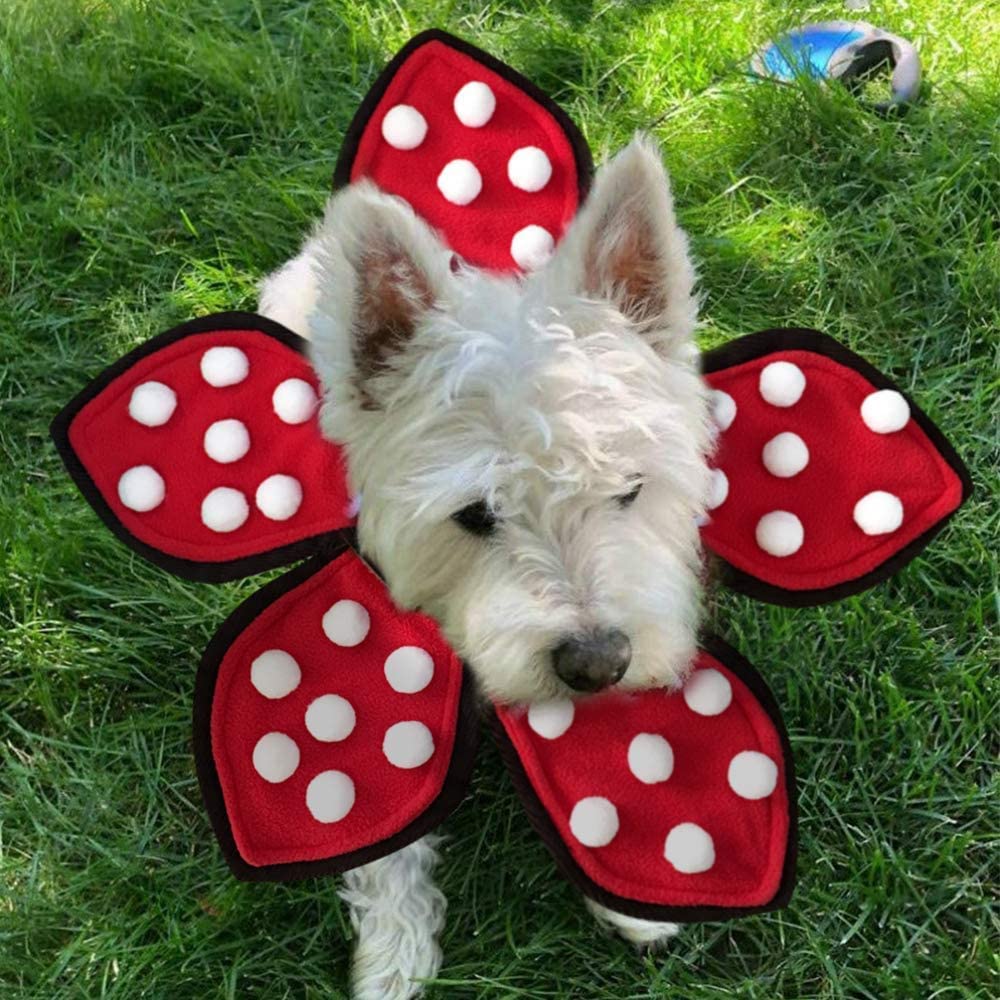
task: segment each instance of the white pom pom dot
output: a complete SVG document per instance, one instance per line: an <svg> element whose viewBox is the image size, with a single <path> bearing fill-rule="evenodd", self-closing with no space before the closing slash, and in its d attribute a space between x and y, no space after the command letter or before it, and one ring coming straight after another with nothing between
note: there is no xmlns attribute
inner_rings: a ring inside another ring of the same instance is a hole
<svg viewBox="0 0 1000 1000"><path fill-rule="evenodd" d="M276 784L286 780L297 770L300 760L300 751L294 740L282 732L269 732L260 738L253 749L252 762L257 773L268 782Z"/></svg>
<svg viewBox="0 0 1000 1000"><path fill-rule="evenodd" d="M605 797L593 796L582 799L576 803L571 812L569 823L572 834L583 845L589 847L604 847L613 840L619 829L619 819L616 807Z"/></svg>
<svg viewBox="0 0 1000 1000"><path fill-rule="evenodd" d="M473 128L479 128L487 124L492 117L496 106L496 99L494 93L488 85L479 81L470 81L460 88L456 94L453 103L453 108L456 116L463 125Z"/></svg>
<svg viewBox="0 0 1000 1000"><path fill-rule="evenodd" d="M572 701L566 700L555 700L536 703L529 706L527 718L529 726L534 732L545 739L552 740L562 736L569 728L573 722L575 711Z"/></svg>
<svg viewBox="0 0 1000 1000"><path fill-rule="evenodd" d="M516 264L526 272L535 269L546 263L553 253L555 244L553 236L543 227L536 225L529 225L516 232L511 242L510 253Z"/></svg>
<svg viewBox="0 0 1000 1000"><path fill-rule="evenodd" d="M697 824L686 822L673 827L666 838L664 853L665 858L678 871L685 874L696 874L709 870L715 862L714 842L709 834Z"/></svg>
<svg viewBox="0 0 1000 1000"><path fill-rule="evenodd" d="M863 401L860 409L862 420L869 429L878 434L887 434L899 431L908 423L910 416L910 407L905 398L898 391L886 389L870 393Z"/></svg>
<svg viewBox="0 0 1000 1000"><path fill-rule="evenodd" d="M209 492L203 500L201 507L201 518L204 525L213 531L220 533L227 533L236 530L245 523L249 515L249 507L243 492L229 487L218 487Z"/></svg>
<svg viewBox="0 0 1000 1000"><path fill-rule="evenodd" d="M285 697L297 688L301 680L301 670L296 660L288 652L278 649L271 649L262 653L253 660L251 666L251 684L263 697L274 700Z"/></svg>
<svg viewBox="0 0 1000 1000"><path fill-rule="evenodd" d="M344 740L353 732L356 722L356 715L353 706L344 698L335 694L327 694L313 700L309 705L305 714L305 724L308 731L316 740L323 742L338 742Z"/></svg>
<svg viewBox="0 0 1000 1000"><path fill-rule="evenodd" d="M806 468L810 457L808 447L800 436L791 432L782 432L768 441L763 448L762 461L768 472L779 478L792 478Z"/></svg>
<svg viewBox="0 0 1000 1000"><path fill-rule="evenodd" d="M804 528L799 518L788 511L771 511L758 520L755 532L756 542L762 550L775 557L782 558L792 555L801 548L804 538Z"/></svg>
<svg viewBox="0 0 1000 1000"><path fill-rule="evenodd" d="M546 153L540 148L533 146L518 148L509 158L507 167L508 177L512 185L521 190L532 193L542 190L548 183L552 175L552 165Z"/></svg>
<svg viewBox="0 0 1000 1000"><path fill-rule="evenodd" d="M729 707L732 699L732 689L729 680L720 672L713 668L703 668L695 671L688 680L683 689L683 695L686 705L697 714L709 717L719 715Z"/></svg>
<svg viewBox="0 0 1000 1000"><path fill-rule="evenodd" d="M722 470L715 469L711 471L709 486L709 493L706 506L711 510L718 508L725 502L729 494L729 483L728 478Z"/></svg>
<svg viewBox="0 0 1000 1000"><path fill-rule="evenodd" d="M745 751L735 755L730 762L727 776L730 787L736 794L745 799L756 800L769 796L774 790L777 784L778 770L774 761L765 754L755 751Z"/></svg>
<svg viewBox="0 0 1000 1000"><path fill-rule="evenodd" d="M410 150L419 146L423 141L427 132L427 122L421 113L411 106L400 104L390 109L383 118L381 128L383 138L392 147L399 150Z"/></svg>
<svg viewBox="0 0 1000 1000"><path fill-rule="evenodd" d="M268 477L260 483L255 493L255 502L258 508L267 518L277 521L287 520L297 512L303 499L303 492L300 482L293 477L283 474L275 474Z"/></svg>
<svg viewBox="0 0 1000 1000"><path fill-rule="evenodd" d="M421 766L431 758L434 752L433 736L427 726L420 722L411 720L397 723L389 727L383 739L383 752L388 761L394 766L401 769L412 769Z"/></svg>
<svg viewBox="0 0 1000 1000"><path fill-rule="evenodd" d="M230 464L244 457L250 449L250 436L247 428L242 421L235 419L224 419L212 423L205 432L203 442L204 450L209 457L220 464Z"/></svg>
<svg viewBox="0 0 1000 1000"><path fill-rule="evenodd" d="M711 406L712 418L720 430L725 431L732 425L737 413L737 404L731 395L721 390L714 390L711 395Z"/></svg>
<svg viewBox="0 0 1000 1000"><path fill-rule="evenodd" d="M651 733L640 733L631 740L627 756L630 772L643 784L656 784L667 780L672 775L674 764L674 757L672 749L668 741L660 735Z"/></svg>
<svg viewBox="0 0 1000 1000"><path fill-rule="evenodd" d="M444 198L452 204L463 206L472 202L479 194L482 188L482 178L477 168L471 161L464 159L455 159L446 164L437 178L437 187Z"/></svg>
<svg viewBox="0 0 1000 1000"><path fill-rule="evenodd" d="M384 665L384 674L391 688L399 693L412 694L424 690L432 680L434 672L434 661L426 650L416 646L403 646L394 650L386 659Z"/></svg>
<svg viewBox="0 0 1000 1000"><path fill-rule="evenodd" d="M768 363L761 371L759 381L759 390L763 398L772 405L785 408L795 405L803 394L806 384L805 375L797 365L783 361Z"/></svg>
<svg viewBox="0 0 1000 1000"><path fill-rule="evenodd" d="M225 387L241 383L249 374L249 361L246 355L241 349L230 346L217 346L207 350L201 358L200 369L203 379L213 387Z"/></svg>
<svg viewBox="0 0 1000 1000"><path fill-rule="evenodd" d="M901 526L903 519L903 505L897 496L884 491L874 491L861 498L854 507L853 519L866 535L873 536L894 532Z"/></svg>
<svg viewBox="0 0 1000 1000"><path fill-rule="evenodd" d="M165 483L161 475L149 465L141 465L130 468L120 477L117 488L119 499L125 507L137 512L147 512L159 506L165 497Z"/></svg>
<svg viewBox="0 0 1000 1000"><path fill-rule="evenodd" d="M336 645L351 647L358 645L366 638L370 628L370 617L368 611L358 602L344 599L336 602L325 613L322 620L322 628L328 639Z"/></svg>
<svg viewBox="0 0 1000 1000"><path fill-rule="evenodd" d="M272 403L275 414L285 423L295 425L303 423L309 419L315 411L318 401L316 393L309 383L299 378L291 378L283 381L276 387L272 395Z"/></svg>
<svg viewBox="0 0 1000 1000"><path fill-rule="evenodd" d="M148 381L135 387L130 397L128 408L129 416L140 424L150 427L162 426L170 419L177 405L176 393L169 386L157 381Z"/></svg>
<svg viewBox="0 0 1000 1000"><path fill-rule="evenodd" d="M320 823L335 823L346 817L353 807L356 795L354 783L350 777L341 771L329 770L318 773L309 783L306 792L306 805L311 815Z"/></svg>

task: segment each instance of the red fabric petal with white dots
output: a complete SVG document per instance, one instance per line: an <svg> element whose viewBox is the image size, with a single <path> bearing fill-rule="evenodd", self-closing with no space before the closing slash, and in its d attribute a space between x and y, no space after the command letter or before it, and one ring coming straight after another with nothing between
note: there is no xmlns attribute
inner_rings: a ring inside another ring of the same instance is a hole
<svg viewBox="0 0 1000 1000"><path fill-rule="evenodd" d="M252 597L227 620L206 651L198 677L195 705L195 742L200 784L221 846L235 874L248 880L286 880L348 869L391 853L437 826L463 799L479 730L469 684L464 684L463 667L429 617L397 609L383 584L353 551L345 551L332 561L313 560L289 572Z"/></svg>
<svg viewBox="0 0 1000 1000"><path fill-rule="evenodd" d="M804 605L838 599L864 589L892 574L918 554L971 492L971 481L964 465L939 430L916 405L876 369L832 339L814 330L770 330L744 337L705 355L705 373L714 393L714 415L720 428L710 519L701 532L706 546L729 564L729 585L759 598L781 604Z"/></svg>
<svg viewBox="0 0 1000 1000"><path fill-rule="evenodd" d="M499 271L527 270L544 260L575 214L588 185L592 168L588 147L574 124L542 91L501 62L462 41L438 30L417 35L391 62L367 95L348 131L335 174L335 184L342 185L366 176L386 191L407 200L415 212L440 231L451 248L472 264Z"/></svg>
<svg viewBox="0 0 1000 1000"><path fill-rule="evenodd" d="M574 702L553 702L528 709L496 707L501 747L532 820L566 875L587 895L614 910L651 920L701 920L775 908L787 903L794 883L795 790L790 751L778 710L761 677L734 651L717 640L708 641L682 691L610 692Z"/></svg>
<svg viewBox="0 0 1000 1000"><path fill-rule="evenodd" d="M336 531L354 523L341 450L323 438L318 427L319 384L304 353L305 341L276 323L252 314L228 313L198 319L167 332L130 353L96 379L53 421L53 437L78 486L108 525L135 550L175 573L196 579L219 580L246 575L311 554Z"/></svg>

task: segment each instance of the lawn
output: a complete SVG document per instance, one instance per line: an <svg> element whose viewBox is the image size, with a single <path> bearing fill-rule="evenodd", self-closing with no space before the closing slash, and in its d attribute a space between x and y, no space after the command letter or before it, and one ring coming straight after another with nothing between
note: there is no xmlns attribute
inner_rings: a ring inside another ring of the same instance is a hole
<svg viewBox="0 0 1000 1000"><path fill-rule="evenodd" d="M88 379L125 351L180 320L224 308L253 308L256 281L290 255L322 205L341 137L358 102L386 60L417 30L440 25L495 53L548 90L580 124L599 160L643 126L659 138L701 272L705 347L769 325L813 326L835 335L900 382L944 429L972 469L977 492L934 544L899 576L862 596L824 608L787 611L721 593L711 624L766 674L785 713L797 759L801 799L800 883L789 910L773 915L693 927L666 953L644 958L597 930L529 827L489 741L480 755L473 796L450 820L441 880L451 902L442 972L429 997L861 999L994 997L996 932L987 903L996 866L995 740L997 729L997 354L1000 326L1000 10L993 2L934 0L873 4L866 17L919 43L928 83L925 102L903 119L882 120L838 93L802 92L745 82L734 67L779 26L844 14L844 3L801 5L745 0L652 3L305 0L115 2L111 0L7 0L0 22L0 278L0 539L0 995L15 1000L345 996L350 929L331 880L244 886L228 875L201 806L190 750L190 702L199 653L223 617L261 581L214 587L178 581L138 559L111 537L73 488L47 436L48 420Z"/></svg>

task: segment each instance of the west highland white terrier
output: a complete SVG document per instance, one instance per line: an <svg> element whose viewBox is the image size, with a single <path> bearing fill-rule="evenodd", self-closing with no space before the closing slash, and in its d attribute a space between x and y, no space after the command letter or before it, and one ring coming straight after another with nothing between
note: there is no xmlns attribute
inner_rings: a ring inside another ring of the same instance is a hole
<svg viewBox="0 0 1000 1000"><path fill-rule="evenodd" d="M259 310L312 340L312 360L325 387L322 430L345 448L350 485L362 497L357 530L361 549L381 571L397 604L429 613L473 673L485 697L531 703L608 688L676 687L692 663L700 614L702 557L697 521L704 512L711 438L708 398L692 340L697 305L686 237L676 222L669 185L656 145L639 137L598 172L589 197L548 263L526 276L499 276L458 263L431 228L403 202L362 181L336 193L302 252L264 282ZM357 1000L403 1000L438 972L445 899L430 877L437 858L435 840L427 836L394 854L346 874L343 892L357 935L353 985ZM652 945L677 933L677 925L633 919L592 903L594 913L636 944Z"/></svg>

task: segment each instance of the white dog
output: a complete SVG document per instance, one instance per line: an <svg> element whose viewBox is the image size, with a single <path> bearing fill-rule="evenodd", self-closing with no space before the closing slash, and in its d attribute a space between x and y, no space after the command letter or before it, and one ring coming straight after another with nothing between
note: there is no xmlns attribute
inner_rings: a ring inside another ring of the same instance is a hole
<svg viewBox="0 0 1000 1000"><path fill-rule="evenodd" d="M312 359L325 387L323 431L345 447L351 488L362 496L358 526L360 546L380 569L397 604L433 615L488 697L509 701L538 701L616 685L632 688L678 685L692 662L699 620L702 555L696 521L704 512L711 436L706 391L691 338L696 319L694 275L657 148L638 138L598 173L591 194L549 263L526 277L500 276L457 265L438 237L405 203L362 181L335 195L304 251L263 283L260 311L312 340ZM344 892L358 936L354 990L359 1000L401 1000L419 993L419 979L434 977L442 959L435 939L444 919L445 900L430 878L437 854L429 837L346 875ZM592 905L597 915L636 943L653 944L677 932L676 925L641 921Z"/></svg>

